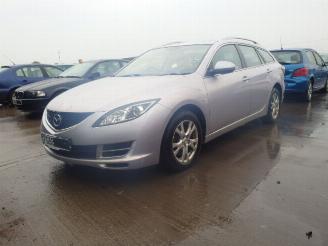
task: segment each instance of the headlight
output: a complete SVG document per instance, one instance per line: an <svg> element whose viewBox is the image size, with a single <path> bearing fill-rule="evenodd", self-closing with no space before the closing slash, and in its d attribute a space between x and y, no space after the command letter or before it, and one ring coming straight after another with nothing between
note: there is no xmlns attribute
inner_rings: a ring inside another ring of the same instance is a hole
<svg viewBox="0 0 328 246"><path fill-rule="evenodd" d="M98 119L93 125L93 127L98 127L116 124L132 120L137 118L144 114L146 112L154 105L160 100L158 99L152 99L154 100L149 100L135 103L123 106L108 112Z"/></svg>
<svg viewBox="0 0 328 246"><path fill-rule="evenodd" d="M46 95L47 94L43 91L38 91L40 90L36 91L32 91L33 96L36 97L45 97Z"/></svg>

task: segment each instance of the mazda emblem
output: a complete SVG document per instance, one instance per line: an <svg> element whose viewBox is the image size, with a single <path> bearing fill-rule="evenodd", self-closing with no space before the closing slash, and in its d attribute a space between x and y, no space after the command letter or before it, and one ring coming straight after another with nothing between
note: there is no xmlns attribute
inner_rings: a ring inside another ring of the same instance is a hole
<svg viewBox="0 0 328 246"><path fill-rule="evenodd" d="M56 113L55 115L54 113L53 120L53 125L58 128L61 124L62 120L62 116L60 114Z"/></svg>

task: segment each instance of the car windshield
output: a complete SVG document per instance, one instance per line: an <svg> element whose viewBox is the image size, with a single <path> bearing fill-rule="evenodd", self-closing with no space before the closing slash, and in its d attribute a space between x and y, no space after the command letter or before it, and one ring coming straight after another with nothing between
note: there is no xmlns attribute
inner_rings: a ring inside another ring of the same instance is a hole
<svg viewBox="0 0 328 246"><path fill-rule="evenodd" d="M288 64L298 64L302 63L302 59L301 54L299 51L272 51L271 53L273 54L278 61L279 63L287 65Z"/></svg>
<svg viewBox="0 0 328 246"><path fill-rule="evenodd" d="M328 64L328 54L321 54L321 56L326 64L327 62Z"/></svg>
<svg viewBox="0 0 328 246"><path fill-rule="evenodd" d="M208 50L211 45L185 45L183 46L176 46L159 48L151 50L142 55L129 64L115 76L121 77L136 76L151 76L174 75L178 75L189 74L195 72Z"/></svg>
<svg viewBox="0 0 328 246"><path fill-rule="evenodd" d="M71 67L66 70L59 75L59 77L83 77L95 63L91 62L83 62L85 63L78 64Z"/></svg>

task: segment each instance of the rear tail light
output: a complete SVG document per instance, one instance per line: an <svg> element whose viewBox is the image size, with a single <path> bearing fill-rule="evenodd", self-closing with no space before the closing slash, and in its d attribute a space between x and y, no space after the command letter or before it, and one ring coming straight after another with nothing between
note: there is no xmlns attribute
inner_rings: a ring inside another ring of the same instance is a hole
<svg viewBox="0 0 328 246"><path fill-rule="evenodd" d="M309 73L308 69L304 67L305 68L300 68L294 71L293 73L293 77L296 77L307 76Z"/></svg>

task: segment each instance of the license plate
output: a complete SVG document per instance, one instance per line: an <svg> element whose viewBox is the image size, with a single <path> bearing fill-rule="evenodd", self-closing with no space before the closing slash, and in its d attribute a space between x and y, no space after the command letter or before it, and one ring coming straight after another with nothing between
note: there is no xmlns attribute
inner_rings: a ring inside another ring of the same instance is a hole
<svg viewBox="0 0 328 246"><path fill-rule="evenodd" d="M22 100L14 98L12 98L12 101L14 105L22 105Z"/></svg>
<svg viewBox="0 0 328 246"><path fill-rule="evenodd" d="M71 141L68 139L66 139L54 136L49 134L41 133L41 137L43 144L49 148L57 150L61 150L70 151L72 147Z"/></svg>

